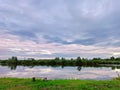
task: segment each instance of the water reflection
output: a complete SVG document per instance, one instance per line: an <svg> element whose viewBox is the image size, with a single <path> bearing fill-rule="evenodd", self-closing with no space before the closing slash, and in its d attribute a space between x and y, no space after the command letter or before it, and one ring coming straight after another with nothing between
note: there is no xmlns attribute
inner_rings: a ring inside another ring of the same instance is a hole
<svg viewBox="0 0 120 90"><path fill-rule="evenodd" d="M10 68L12 70L16 70L17 66L18 65L9 65L8 68Z"/></svg>
<svg viewBox="0 0 120 90"><path fill-rule="evenodd" d="M79 71L81 71L82 67L81 69L81 66L78 66L77 69Z"/></svg>
<svg viewBox="0 0 120 90"><path fill-rule="evenodd" d="M60 66L53 66L55 67L49 66L21 66L11 65L7 66L3 65L5 66L0 66L0 77L15 77L26 78L30 78L34 76L37 77L41 78L42 77L47 77L49 79L98 79L96 80L101 79L111 79L118 76L116 72L116 68L118 70L120 70L120 66L112 66L114 67L107 66L101 67L103 66L99 67L89 67L73 66L64 66L66 67Z"/></svg>
<svg viewBox="0 0 120 90"><path fill-rule="evenodd" d="M96 68L105 67L109 67L113 70L118 69L120 69L120 65L116 64L101 64L100 66L84 66L86 67L92 67ZM2 66L6 66L12 70L16 70L17 66L20 66L18 65L12 64L10 65L0 65ZM77 70L79 71L83 68L81 67L85 67L83 66L71 66L73 67L77 67ZM62 67L60 68L65 69L63 68L67 66L50 66L53 67ZM25 67L34 68L36 66L22 66ZM49 66L48 65L48 67L49 67Z"/></svg>

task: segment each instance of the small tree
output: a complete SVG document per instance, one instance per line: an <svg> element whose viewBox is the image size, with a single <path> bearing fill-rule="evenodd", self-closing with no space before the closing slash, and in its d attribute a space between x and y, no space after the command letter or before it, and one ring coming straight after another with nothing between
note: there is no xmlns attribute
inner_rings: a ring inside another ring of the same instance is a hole
<svg viewBox="0 0 120 90"><path fill-rule="evenodd" d="M12 56L12 58L11 59L15 61L17 61L18 60L16 56Z"/></svg>
<svg viewBox="0 0 120 90"><path fill-rule="evenodd" d="M53 60L61 60L59 59L61 58L57 57Z"/></svg>
<svg viewBox="0 0 120 90"><path fill-rule="evenodd" d="M9 63L12 64L17 64L18 59L17 58L16 56L12 56L12 57L13 58L9 59Z"/></svg>
<svg viewBox="0 0 120 90"><path fill-rule="evenodd" d="M77 65L82 65L82 59L79 57L77 57L76 62Z"/></svg>
<svg viewBox="0 0 120 90"><path fill-rule="evenodd" d="M115 59L113 55L112 57L109 58L112 60L114 60Z"/></svg>

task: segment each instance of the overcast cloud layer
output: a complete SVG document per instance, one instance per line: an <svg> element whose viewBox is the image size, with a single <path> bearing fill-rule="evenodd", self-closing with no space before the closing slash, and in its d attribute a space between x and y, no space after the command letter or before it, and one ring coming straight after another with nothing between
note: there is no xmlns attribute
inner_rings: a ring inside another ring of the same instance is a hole
<svg viewBox="0 0 120 90"><path fill-rule="evenodd" d="M103 58L112 56L119 57L120 55L120 5L120 0L0 0L0 58L7 58L13 56L17 56L20 58L28 57L41 58L67 57L70 58L79 56L88 58L99 57Z"/></svg>

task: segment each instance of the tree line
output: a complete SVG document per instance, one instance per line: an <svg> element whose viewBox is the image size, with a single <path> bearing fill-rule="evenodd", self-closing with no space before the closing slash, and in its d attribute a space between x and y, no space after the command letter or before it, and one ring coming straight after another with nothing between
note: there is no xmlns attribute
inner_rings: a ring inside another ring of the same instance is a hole
<svg viewBox="0 0 120 90"><path fill-rule="evenodd" d="M3 65L9 65L7 66L14 65L14 66L17 65L30 66L41 65L60 66L99 66L101 64L120 64L120 57L116 58L112 56L112 57L106 59L98 58L89 59L85 58L77 57L76 59L70 58L72 59L61 58L57 57L54 59L42 59L36 60L33 58L29 58L26 60L17 60L19 59L15 56L12 57L6 60L0 60L0 64Z"/></svg>

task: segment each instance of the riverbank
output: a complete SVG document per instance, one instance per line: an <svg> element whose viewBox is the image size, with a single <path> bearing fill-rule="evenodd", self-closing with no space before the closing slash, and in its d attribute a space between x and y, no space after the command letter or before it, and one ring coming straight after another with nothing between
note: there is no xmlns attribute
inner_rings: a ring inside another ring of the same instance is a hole
<svg viewBox="0 0 120 90"><path fill-rule="evenodd" d="M0 90L120 90L120 77L119 79L107 80L98 80L100 81L96 80L49 80L45 81L38 79L34 82L33 83L32 79L16 78L0 78Z"/></svg>

